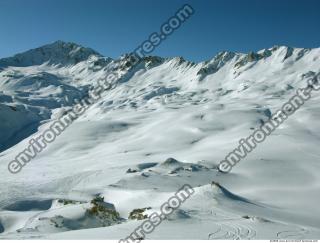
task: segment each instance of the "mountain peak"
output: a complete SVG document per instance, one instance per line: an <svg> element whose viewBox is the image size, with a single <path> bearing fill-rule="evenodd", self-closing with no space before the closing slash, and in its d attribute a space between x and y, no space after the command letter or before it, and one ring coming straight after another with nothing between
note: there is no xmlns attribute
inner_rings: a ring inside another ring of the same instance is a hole
<svg viewBox="0 0 320 243"><path fill-rule="evenodd" d="M4 67L11 66L16 66L20 67L27 66L40 65L46 63L49 65L73 65L86 60L91 56L102 56L102 55L90 48L87 48L72 42L66 42L59 40L49 44L45 45L16 55L12 57L0 59L0 66Z"/></svg>

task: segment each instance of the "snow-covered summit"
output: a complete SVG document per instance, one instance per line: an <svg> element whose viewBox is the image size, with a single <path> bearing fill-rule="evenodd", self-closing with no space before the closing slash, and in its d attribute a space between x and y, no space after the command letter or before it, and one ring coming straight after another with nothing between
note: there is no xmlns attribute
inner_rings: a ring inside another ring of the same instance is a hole
<svg viewBox="0 0 320 243"><path fill-rule="evenodd" d="M72 65L87 60L91 56L103 57L102 55L90 48L86 48L74 43L70 42L64 42L60 40L50 44L18 54L12 57L0 59L0 67L14 66L19 67L24 67L29 66L40 65L46 63L50 65Z"/></svg>

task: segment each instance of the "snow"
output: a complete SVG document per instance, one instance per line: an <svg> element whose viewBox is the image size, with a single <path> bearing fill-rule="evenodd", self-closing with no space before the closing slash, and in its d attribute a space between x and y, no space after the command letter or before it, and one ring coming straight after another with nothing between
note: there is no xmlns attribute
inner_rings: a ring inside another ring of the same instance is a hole
<svg viewBox="0 0 320 243"><path fill-rule="evenodd" d="M16 175L10 174L7 168L9 162L29 145L28 141L42 132L67 109L71 107L74 99L85 95L90 85L94 85L116 66L117 60L105 59L93 50L70 43L56 43L9 58L0 60L0 151L0 194L0 239L25 239L37 237L47 239L121 239L128 235L143 222L128 219L129 213L138 208L152 207L147 213L158 212L162 204L182 186L187 183L194 187L196 193L182 205L177 212L159 226L147 239L317 239L320 235L320 210L318 206L320 182L320 159L319 93L314 93L312 98L282 125L262 144L228 174L222 174L216 169L219 162L238 145L239 140L247 136L293 95L298 88L306 86L308 80L319 76L320 66L320 48L308 49L278 46L252 54L222 52L207 62L193 63L180 58L169 58L149 57L120 79L115 89L105 92L101 100L91 107L38 156L32 160ZM90 201L98 194L104 196L105 202L112 204L122 219L104 227L95 219L88 219L85 212L90 206ZM59 205L57 199L74 200L77 204ZM91 60L100 60L94 65ZM221 187L210 182L218 182Z"/></svg>

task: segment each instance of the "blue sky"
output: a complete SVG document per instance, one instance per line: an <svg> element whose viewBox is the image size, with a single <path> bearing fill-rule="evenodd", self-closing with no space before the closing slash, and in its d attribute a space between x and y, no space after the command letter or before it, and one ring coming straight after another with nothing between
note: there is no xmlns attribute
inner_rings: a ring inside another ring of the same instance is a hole
<svg viewBox="0 0 320 243"><path fill-rule="evenodd" d="M320 12L320 0L193 0L126 0L0 0L0 57L5 57L58 40L71 41L94 49L106 56L115 58L124 53L132 51L153 32L158 31L162 23L175 13L175 11L185 3L189 3L195 9L195 14L179 29L169 37L154 51L154 55L167 56L183 56L187 59L194 61L200 61L210 59L218 52L224 50L243 52L254 51L276 45L287 45L297 47L319 47L320 37Z"/></svg>

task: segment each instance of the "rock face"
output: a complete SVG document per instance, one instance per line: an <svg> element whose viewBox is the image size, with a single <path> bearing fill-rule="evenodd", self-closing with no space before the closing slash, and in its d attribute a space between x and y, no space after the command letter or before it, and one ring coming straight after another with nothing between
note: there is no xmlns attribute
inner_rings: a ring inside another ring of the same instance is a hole
<svg viewBox="0 0 320 243"><path fill-rule="evenodd" d="M247 64L252 62L261 60L263 58L267 57L270 53L268 52L261 54L256 53L252 52L251 52L248 54L235 64L235 68L239 68Z"/></svg>
<svg viewBox="0 0 320 243"><path fill-rule="evenodd" d="M121 221L121 218L119 214L116 210L114 205L110 203L104 202L104 198L99 196L98 196L91 201L92 207L86 210L85 217L86 218L87 218L93 222L98 226L96 227L104 227L112 225L117 223Z"/></svg>
<svg viewBox="0 0 320 243"><path fill-rule="evenodd" d="M199 70L197 74L200 75L200 80L204 78L204 77L208 75L213 74L219 70L221 68L229 61L236 56L236 54L232 52L228 52L224 51L225 52L221 52L210 61L206 63L205 63L204 67L203 67Z"/></svg>
<svg viewBox="0 0 320 243"><path fill-rule="evenodd" d="M130 213L128 219L137 220L142 220L148 218L148 215L144 212L151 209L151 207L148 207L144 208L135 209L131 212Z"/></svg>

